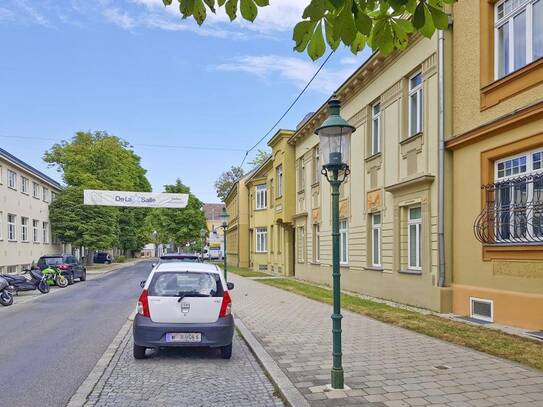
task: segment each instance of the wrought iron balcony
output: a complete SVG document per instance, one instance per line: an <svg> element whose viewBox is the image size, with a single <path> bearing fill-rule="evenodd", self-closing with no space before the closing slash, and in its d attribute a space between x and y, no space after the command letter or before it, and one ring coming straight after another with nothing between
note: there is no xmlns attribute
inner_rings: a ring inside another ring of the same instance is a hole
<svg viewBox="0 0 543 407"><path fill-rule="evenodd" d="M485 206L474 222L474 232L477 239L484 244L505 245L520 244L524 245L531 244L543 244L543 172L526 176L506 179L495 183L482 186L485 197Z"/></svg>

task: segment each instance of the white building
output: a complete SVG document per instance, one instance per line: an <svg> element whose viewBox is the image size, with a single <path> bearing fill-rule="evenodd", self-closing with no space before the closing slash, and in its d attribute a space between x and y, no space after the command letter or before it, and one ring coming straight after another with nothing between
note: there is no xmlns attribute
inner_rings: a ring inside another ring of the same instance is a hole
<svg viewBox="0 0 543 407"><path fill-rule="evenodd" d="M7 273L19 272L39 259L41 255L59 253L63 250L61 244L53 244L49 219L49 205L62 187L59 183L4 150L0 148L0 273L9 272Z"/></svg>

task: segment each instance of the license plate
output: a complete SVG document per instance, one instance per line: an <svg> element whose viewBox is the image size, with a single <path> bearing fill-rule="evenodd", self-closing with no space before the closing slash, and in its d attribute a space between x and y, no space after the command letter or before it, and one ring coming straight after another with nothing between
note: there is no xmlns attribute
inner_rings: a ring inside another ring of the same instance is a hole
<svg viewBox="0 0 543 407"><path fill-rule="evenodd" d="M201 342L201 333L167 333L166 336L166 342L170 342L191 343L196 343Z"/></svg>

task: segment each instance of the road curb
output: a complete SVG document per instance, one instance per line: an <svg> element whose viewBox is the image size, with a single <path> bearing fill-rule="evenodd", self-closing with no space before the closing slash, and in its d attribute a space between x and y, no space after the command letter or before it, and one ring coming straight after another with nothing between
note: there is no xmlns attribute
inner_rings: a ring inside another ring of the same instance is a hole
<svg viewBox="0 0 543 407"><path fill-rule="evenodd" d="M92 392L102 377L109 366L115 354L123 342L123 341L129 332L134 318L134 312L128 318L102 356L98 361L90 373L70 399L66 407L81 407L85 405L88 397Z"/></svg>
<svg viewBox="0 0 543 407"><path fill-rule="evenodd" d="M241 319L235 318L236 327L247 344L259 362L267 373L282 395L287 404L292 407L310 407L309 403L280 368L275 361L269 354L252 333L245 325Z"/></svg>

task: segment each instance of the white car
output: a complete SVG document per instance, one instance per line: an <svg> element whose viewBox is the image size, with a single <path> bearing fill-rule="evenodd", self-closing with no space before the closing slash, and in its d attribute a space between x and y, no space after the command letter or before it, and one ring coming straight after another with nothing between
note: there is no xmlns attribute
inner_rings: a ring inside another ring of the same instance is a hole
<svg viewBox="0 0 543 407"><path fill-rule="evenodd" d="M202 347L219 348L223 359L230 359L232 351L232 342L234 330L234 321L231 311L232 302L228 291L234 288L233 283L226 283L220 268L215 265L198 262L170 262L157 265L151 272L147 280L141 282L143 290L138 301L138 309L133 326L134 347L133 354L136 359L143 359L147 348L172 347Z"/></svg>

